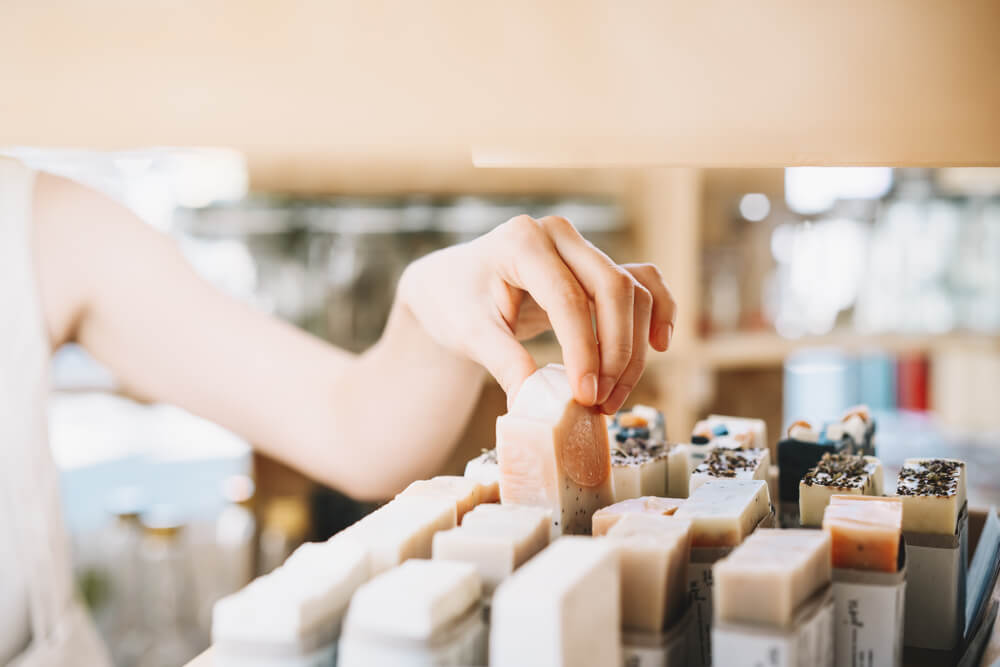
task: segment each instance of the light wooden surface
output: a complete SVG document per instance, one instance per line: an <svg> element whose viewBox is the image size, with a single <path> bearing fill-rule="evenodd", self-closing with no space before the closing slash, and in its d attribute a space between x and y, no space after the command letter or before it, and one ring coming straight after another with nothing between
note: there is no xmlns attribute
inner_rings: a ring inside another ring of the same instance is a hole
<svg viewBox="0 0 1000 667"><path fill-rule="evenodd" d="M855 3L802 3L792 0L693 3L682 0L472 3L451 1L361 3L329 0L234 2L226 0L130 3L119 0L6 1L0 26L0 145L229 145L247 152L252 164L322 166L388 161L469 163L470 151L479 164L542 166L642 165L783 166L791 164L1000 164L999 50L1000 4L993 0Z"/></svg>

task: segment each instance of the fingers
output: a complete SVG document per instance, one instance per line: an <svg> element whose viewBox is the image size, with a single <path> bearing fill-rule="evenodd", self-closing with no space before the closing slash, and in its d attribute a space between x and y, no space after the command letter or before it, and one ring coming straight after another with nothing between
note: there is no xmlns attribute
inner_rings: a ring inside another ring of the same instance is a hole
<svg viewBox="0 0 1000 667"><path fill-rule="evenodd" d="M583 405L595 405L598 401L598 372L601 368L597 340L594 335L588 295L557 251L551 239L534 220L526 216L520 216L504 224L503 235L511 246L505 255L510 259L502 265L506 274L504 278L508 283L529 293L535 301L547 314L563 352L563 357L574 391L574 398Z"/></svg>
<svg viewBox="0 0 1000 667"><path fill-rule="evenodd" d="M472 334L469 349L473 351L474 359L480 364L495 378L507 395L509 408L523 383L538 368L532 357L507 329L498 324L488 326Z"/></svg>
<svg viewBox="0 0 1000 667"><path fill-rule="evenodd" d="M676 303L659 270L654 264L628 264L623 266L651 295L653 300L652 309L652 315L649 330L649 343L657 350L662 352L669 348L676 319Z"/></svg>
<svg viewBox="0 0 1000 667"><path fill-rule="evenodd" d="M538 222L553 241L556 249L594 304L595 316L600 355L600 367L597 404L606 402L618 385L621 378L635 354L635 291L639 286L634 278L581 236L567 220L559 217L545 217ZM648 322L638 338L644 348Z"/></svg>
<svg viewBox="0 0 1000 667"><path fill-rule="evenodd" d="M636 285L634 298L633 333L632 356L613 390L601 406L602 411L608 414L613 414L621 408L629 395L638 382L644 370L647 356L647 340L651 318L653 299L649 291L641 285Z"/></svg>

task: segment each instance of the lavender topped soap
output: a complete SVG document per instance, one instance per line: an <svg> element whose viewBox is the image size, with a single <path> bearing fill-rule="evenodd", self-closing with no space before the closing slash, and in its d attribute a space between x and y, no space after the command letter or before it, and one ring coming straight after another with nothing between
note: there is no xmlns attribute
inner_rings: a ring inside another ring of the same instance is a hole
<svg viewBox="0 0 1000 667"><path fill-rule="evenodd" d="M950 535L955 532L958 518L966 500L965 462L952 459L907 459L899 474L896 493L903 501L903 532L911 532Z"/></svg>
<svg viewBox="0 0 1000 667"><path fill-rule="evenodd" d="M877 459L847 454L827 454L823 455L817 465L806 473L800 482L799 497L800 521L803 526L819 527L822 523L823 513L833 494L873 495L880 482L876 484L873 474L877 468L880 477L881 469Z"/></svg>
<svg viewBox="0 0 1000 667"><path fill-rule="evenodd" d="M611 446L611 461L616 503L622 500L644 496L666 496L668 476L668 449L662 441L645 440L634 438L629 438L622 442L613 442Z"/></svg>

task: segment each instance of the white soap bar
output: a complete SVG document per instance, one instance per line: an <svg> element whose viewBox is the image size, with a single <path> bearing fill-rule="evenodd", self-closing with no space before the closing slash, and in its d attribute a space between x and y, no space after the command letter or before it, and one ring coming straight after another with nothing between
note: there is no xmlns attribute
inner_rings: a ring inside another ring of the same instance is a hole
<svg viewBox="0 0 1000 667"><path fill-rule="evenodd" d="M481 455L467 462L464 473L465 477L472 479L483 485L483 503L494 503L499 502L499 482L500 476L496 448L484 451Z"/></svg>
<svg viewBox="0 0 1000 667"><path fill-rule="evenodd" d="M732 449L717 448L710 452L703 462L696 467L691 476L690 485L691 491L700 487L703 483L712 478L729 479L753 479L767 481L770 459L770 452L766 449Z"/></svg>
<svg viewBox="0 0 1000 667"><path fill-rule="evenodd" d="M736 546L751 533L760 521L770 513L770 501L767 483L760 480L710 479L696 489L674 515L692 520L692 547L723 547Z"/></svg>
<svg viewBox="0 0 1000 667"><path fill-rule="evenodd" d="M745 542L713 565L713 605L716 621L753 624L785 628L790 626L799 607L815 593L829 584L832 575L830 535L824 531L801 529L760 529L747 538Z"/></svg>
<svg viewBox="0 0 1000 667"><path fill-rule="evenodd" d="M527 563L500 585L494 596L491 614L490 667L619 667L621 662L619 554L614 544L608 540L579 537L563 537Z"/></svg>
<svg viewBox="0 0 1000 667"><path fill-rule="evenodd" d="M604 536L620 519L629 514L648 514L656 516L668 516L674 514L684 501L680 499L646 496L642 497L623 500L595 512L592 518L592 535L597 536Z"/></svg>
<svg viewBox="0 0 1000 667"><path fill-rule="evenodd" d="M615 447L612 451L612 466L614 497L616 501L644 496L667 496L668 462L668 452L664 449L655 454L640 449L626 450Z"/></svg>
<svg viewBox="0 0 1000 667"><path fill-rule="evenodd" d="M457 520L461 522L463 515L490 496L490 491L477 481L463 476L439 476L426 480L416 480L396 497L420 496L450 498L456 503Z"/></svg>
<svg viewBox="0 0 1000 667"><path fill-rule="evenodd" d="M604 417L597 409L585 407L575 402L565 370L559 365L549 365L535 372L523 383L508 414L497 419L497 449L501 476L500 487L502 502L544 507L553 510L554 527L557 533L590 534L592 512L613 503L614 495L610 461L611 457Z"/></svg>
<svg viewBox="0 0 1000 667"><path fill-rule="evenodd" d="M430 558L432 554L432 539L435 532L454 528L457 524L456 502L450 498L413 495L394 499L340 533L357 540L367 548L369 555L369 575L373 577L411 558Z"/></svg>
<svg viewBox="0 0 1000 667"><path fill-rule="evenodd" d="M825 453L816 466L808 471L799 484L799 501L801 525L809 527L821 527L824 511L828 504L831 496L835 494L874 495L874 484L872 473L881 471L880 465L876 467L872 459L848 454L835 454Z"/></svg>
<svg viewBox="0 0 1000 667"><path fill-rule="evenodd" d="M811 426L810 422L799 420L790 425L787 431L787 435L789 439L801 442L814 443L818 443L820 439L820 433Z"/></svg>
<svg viewBox="0 0 1000 667"><path fill-rule="evenodd" d="M690 556L691 521L677 517L648 514L627 514L606 533L608 538L620 546L622 622L623 629L632 631L658 633L664 630L680 617L687 596L687 567Z"/></svg>
<svg viewBox="0 0 1000 667"><path fill-rule="evenodd" d="M956 530L958 518L966 501L965 463L955 459L907 459L899 474L896 493L903 501L903 532L908 532L953 535Z"/></svg>
<svg viewBox="0 0 1000 667"><path fill-rule="evenodd" d="M687 498L689 494L690 475L695 467L692 461L692 450L694 446L690 444L682 443L671 446L668 453L668 472L667 495L674 498Z"/></svg>
<svg viewBox="0 0 1000 667"><path fill-rule="evenodd" d="M473 564L450 561L413 559L376 577L359 588L352 599L343 630L344 635L360 634L379 636L387 640L402 639L426 641L478 605L481 595L480 579Z"/></svg>
<svg viewBox="0 0 1000 667"><path fill-rule="evenodd" d="M467 514L461 527L435 534L433 544L433 558L469 562L475 565L482 579L484 591L490 595L499 583L525 562L548 545L550 528L550 513L539 508L497 505L484 506L498 511L474 511Z"/></svg>
<svg viewBox="0 0 1000 667"><path fill-rule="evenodd" d="M212 622L212 640L216 645L276 645L319 644L332 641L353 593L368 579L368 555L366 549L357 541L345 537L325 543L308 543L301 546L285 563L270 574L257 579L242 590L218 600L213 607Z"/></svg>
<svg viewBox="0 0 1000 667"><path fill-rule="evenodd" d="M873 456L864 456L866 464L866 469L869 474L871 479L870 490L870 495L875 496L884 496L884 471L880 460Z"/></svg>

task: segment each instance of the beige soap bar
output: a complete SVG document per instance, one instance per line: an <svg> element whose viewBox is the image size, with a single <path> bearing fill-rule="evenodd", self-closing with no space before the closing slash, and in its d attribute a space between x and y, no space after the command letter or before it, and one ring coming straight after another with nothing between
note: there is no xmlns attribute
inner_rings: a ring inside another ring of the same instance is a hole
<svg viewBox="0 0 1000 667"><path fill-rule="evenodd" d="M464 477L475 480L483 485L482 503L499 503L499 480L500 476L496 448L483 451L481 455L467 462L464 472Z"/></svg>
<svg viewBox="0 0 1000 667"><path fill-rule="evenodd" d="M548 545L551 521L549 512L538 508L496 505L490 505L497 511L484 511L474 510L467 515L461 527L436 533L433 542L433 559L469 562L476 566L482 580L484 591L488 594L492 594L497 585L525 562Z"/></svg>
<svg viewBox="0 0 1000 667"><path fill-rule="evenodd" d="M753 479L767 481L770 459L770 452L766 449L735 449L715 448L710 452L702 463L698 465L692 473L690 483L690 490L693 491L711 478L728 479Z"/></svg>
<svg viewBox="0 0 1000 667"><path fill-rule="evenodd" d="M420 496L450 498L456 503L457 519L460 523L463 516L477 505L489 501L492 492L478 481L467 477L459 476L439 476L426 480L416 480L396 497Z"/></svg>
<svg viewBox="0 0 1000 667"><path fill-rule="evenodd" d="M522 385L508 413L497 420L497 444L500 473L500 490L502 503L539 506L553 510L553 525L557 534L590 534L592 512L613 502L614 494L610 460L611 456L604 417L597 409L584 407L574 401L569 381L562 366L550 365L535 372Z"/></svg>
<svg viewBox="0 0 1000 667"><path fill-rule="evenodd" d="M606 537L620 546L622 623L623 630L656 633L663 631L679 618L685 605L687 592L687 567L690 556L691 522L682 518L649 514L627 514L611 528Z"/></svg>
<svg viewBox="0 0 1000 667"><path fill-rule="evenodd" d="M832 495L839 494L873 495L875 486L872 475L876 468L877 459L847 454L832 454L826 453L816 466L808 471L799 484L799 500L801 525L809 527L819 527L822 523L824 511ZM876 471L881 474L881 468L879 463Z"/></svg>
<svg viewBox="0 0 1000 667"><path fill-rule="evenodd" d="M359 588L352 599L343 630L345 638L352 635L377 636L388 640L399 639L426 641L479 605L481 594L481 585L475 567L469 563L414 559L376 577Z"/></svg>
<svg viewBox="0 0 1000 667"><path fill-rule="evenodd" d="M966 500L965 462L952 459L907 459L898 476L896 494L903 500L903 531L908 532L950 535L955 533L960 512Z"/></svg>
<svg viewBox="0 0 1000 667"><path fill-rule="evenodd" d="M713 565L713 605L716 621L742 623L783 628L790 626L799 607L819 590L827 586L832 578L830 535L824 531L804 529L760 529L747 538L745 542Z"/></svg>
<svg viewBox="0 0 1000 667"><path fill-rule="evenodd" d="M595 512L592 519L592 535L597 536L605 536L613 526L626 515L633 514L647 514L655 516L668 516L674 514L684 501L679 499L648 496L623 500Z"/></svg>
<svg viewBox="0 0 1000 667"><path fill-rule="evenodd" d="M670 446L668 453L668 473L667 496L675 498L688 498L690 491L690 476L693 471L692 458L693 445L685 443L680 443Z"/></svg>
<svg viewBox="0 0 1000 667"><path fill-rule="evenodd" d="M432 554L432 539L436 532L453 528L457 525L456 503L452 498L414 495L396 498L343 531L332 539L344 536L357 540L366 548L369 554L370 576L375 576L411 558L429 559Z"/></svg>
<svg viewBox="0 0 1000 667"><path fill-rule="evenodd" d="M621 667L619 550L611 541L576 536L560 538L518 570L498 587L493 598L489 654L491 667Z"/></svg>
<svg viewBox="0 0 1000 667"><path fill-rule="evenodd" d="M692 523L692 547L727 547L739 545L770 512L770 499L767 483L760 480L710 479L696 489L677 511L674 516L691 519Z"/></svg>
<svg viewBox="0 0 1000 667"><path fill-rule="evenodd" d="M616 501L645 496L667 496L668 454L665 448L654 453L639 449L627 450L620 447L612 449L612 467L614 495Z"/></svg>

